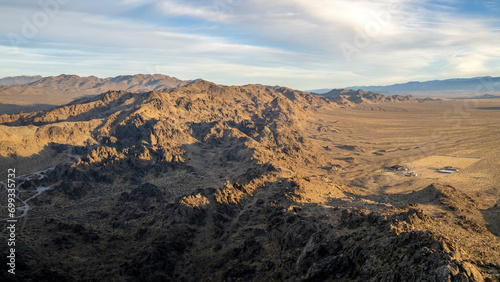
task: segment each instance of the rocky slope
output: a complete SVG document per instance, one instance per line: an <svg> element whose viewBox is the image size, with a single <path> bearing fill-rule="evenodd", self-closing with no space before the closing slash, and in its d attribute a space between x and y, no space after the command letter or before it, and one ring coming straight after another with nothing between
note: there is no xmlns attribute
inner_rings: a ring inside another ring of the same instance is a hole
<svg viewBox="0 0 500 282"><path fill-rule="evenodd" d="M396 102L419 102L424 101L421 99L417 99L410 96L404 96L396 95L388 96L377 93L371 92L366 92L360 89L359 90L343 89L334 89L326 93L322 94L322 96L335 102L341 105L352 105L364 103Z"/></svg>
<svg viewBox="0 0 500 282"><path fill-rule="evenodd" d="M500 242L481 217L482 207L479 201L449 186L436 184L409 194L377 195L316 174L325 167L343 169L322 156L324 150L310 133L317 108L336 110L337 104L327 99L287 88L259 86L229 87L200 81L183 87L142 93L111 91L92 97L84 98L48 111L0 117L0 154L7 163L26 164L28 174L18 178L20 189L33 192L20 195L20 200L31 196L37 187L53 187L29 201L30 208L18 240L18 279L29 281L320 281L482 281L497 277L500 264ZM42 165L32 161L37 157L49 156ZM2 271L3 281L13 280ZM6 256L1 255L0 262L5 265ZM2 203L7 197L2 193Z"/></svg>

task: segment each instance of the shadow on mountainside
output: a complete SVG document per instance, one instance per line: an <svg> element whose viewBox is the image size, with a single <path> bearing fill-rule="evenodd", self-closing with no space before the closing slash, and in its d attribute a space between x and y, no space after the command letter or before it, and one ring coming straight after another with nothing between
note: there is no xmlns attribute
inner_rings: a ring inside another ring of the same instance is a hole
<svg viewBox="0 0 500 282"><path fill-rule="evenodd" d="M8 115L22 113L20 112L28 113L47 110L48 110L58 106L57 105L47 104L24 105L22 105L4 103L0 103L0 115L6 114Z"/></svg>
<svg viewBox="0 0 500 282"><path fill-rule="evenodd" d="M138 109L129 106L133 103L137 104L148 98L147 94L143 93L136 93L121 91L110 91L99 95L83 99L79 99L79 104L71 103L53 108L49 110L36 112L25 115L2 116L0 120L3 125L9 126L32 125L41 126L57 122L71 122L88 121L93 119L106 118L112 117L125 111L129 114Z"/></svg>
<svg viewBox="0 0 500 282"><path fill-rule="evenodd" d="M486 226L490 232L497 236L498 237L500 237L500 227L498 223L500 222L500 201L499 201L492 207L486 210L483 210L482 213L485 220L488 224Z"/></svg>
<svg viewBox="0 0 500 282"><path fill-rule="evenodd" d="M70 146L63 144L50 144L43 151L54 151L61 154L78 154L83 158L81 162L60 164L39 176L17 180L23 190L34 190L38 187L54 187L30 201L31 209L26 217L20 220L24 222L23 238L18 239L19 252L18 259L27 263L20 263L18 276L42 281L54 279L58 277L63 280L75 279L80 271L85 271L90 279L98 280L106 276L105 268L114 267L127 262L127 257L147 247L146 243L155 238L176 234L176 230L191 230L188 235L174 240L192 240L194 229L185 224L199 225L207 214L206 209L198 207L197 198L210 197L212 202L219 202L224 213L232 214L231 209L224 205L237 205L242 196L250 193L244 185L275 170L271 164L258 164L256 160L245 160L244 170L231 172L231 163L239 160L232 147L227 147L225 143L213 139L206 142L187 145L181 149L187 153L171 162L158 162L142 159L132 152L127 156L121 156L114 150L99 150L100 146L94 147ZM185 163L181 159L204 154L202 150L211 150L222 147L215 159L208 159L207 167L201 170ZM201 178L212 176L217 169L221 169L219 160L223 161L225 174L219 173L220 183L229 178L242 184L214 185L221 189L207 187L197 188ZM102 265L103 271L80 261L90 259L88 251L100 253L101 248L116 250L109 255L92 255L92 259ZM149 176L154 176L152 180L166 176L171 180L163 185L148 183ZM127 248L115 248L116 244L129 246ZM74 270L62 271L61 265ZM251 156L251 151L239 158L245 158ZM174 253L168 253L171 260L176 258ZM228 214L221 214L220 218L229 218ZM144 239L144 242L135 243L137 239ZM24 251L24 246L31 250ZM111 273L116 277L119 273Z"/></svg>

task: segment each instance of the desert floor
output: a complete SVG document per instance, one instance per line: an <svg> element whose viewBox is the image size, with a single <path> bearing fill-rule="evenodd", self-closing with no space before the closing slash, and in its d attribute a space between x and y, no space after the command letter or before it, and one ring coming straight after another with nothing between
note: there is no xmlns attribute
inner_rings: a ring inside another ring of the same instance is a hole
<svg viewBox="0 0 500 282"><path fill-rule="evenodd" d="M500 98L490 100L454 100L438 102L427 102L416 104L386 104L364 105L351 109L339 109L335 111L319 111L315 126L309 127L310 136L319 142L325 149L324 154L330 159L332 164L340 164L344 169L338 176L349 184L376 192L393 193L415 190L436 182L450 185L465 192L483 191L498 195L500 188ZM458 168L458 173L441 173L437 170L447 166ZM386 168L394 165L405 166L409 171L392 171ZM404 173L413 173L417 176L405 176ZM327 128L318 132L317 128Z"/></svg>

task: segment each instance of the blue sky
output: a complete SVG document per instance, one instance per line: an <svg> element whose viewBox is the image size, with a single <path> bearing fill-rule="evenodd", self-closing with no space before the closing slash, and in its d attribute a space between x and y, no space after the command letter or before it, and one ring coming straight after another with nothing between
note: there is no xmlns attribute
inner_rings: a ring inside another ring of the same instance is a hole
<svg viewBox="0 0 500 282"><path fill-rule="evenodd" d="M182 79L200 78L227 85L255 83L286 86L301 90L366 85L384 85L409 81L484 76L500 76L500 5L497 1L475 0L471 1L453 0L434 1L416 0L393 0L371 1L349 0L198 0L89 0L85 1L69 0L0 0L0 76L76 74L82 76L95 75L101 77L141 73L162 73Z"/></svg>

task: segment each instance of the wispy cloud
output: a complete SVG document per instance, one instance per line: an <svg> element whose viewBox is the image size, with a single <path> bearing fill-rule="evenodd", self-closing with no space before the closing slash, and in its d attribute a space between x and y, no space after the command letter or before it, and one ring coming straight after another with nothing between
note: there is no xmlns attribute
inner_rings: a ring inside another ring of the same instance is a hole
<svg viewBox="0 0 500 282"><path fill-rule="evenodd" d="M26 20L31 21L34 14L44 10L32 2L24 0L0 4L2 15L0 45L2 52L0 56L1 76L31 73L36 70L45 75L62 73L93 74L104 76L158 70L182 78L206 78L220 83L235 84L255 83L280 84L301 89L369 84L385 84L417 79L427 79L483 75L500 75L500 20L493 16L481 16L469 12L460 5L461 1L387 0L377 1L277 0L273 1L255 0L234 0L194 1L158 0L70 1L33 37L21 44L15 53L7 34L22 34ZM495 6L489 0L474 4L477 9L491 10ZM348 61L342 46L354 47ZM39 67L41 62L46 62L46 68Z"/></svg>

